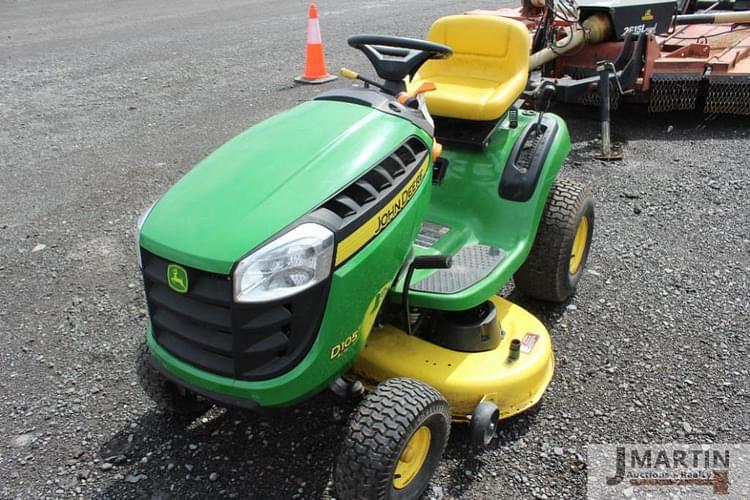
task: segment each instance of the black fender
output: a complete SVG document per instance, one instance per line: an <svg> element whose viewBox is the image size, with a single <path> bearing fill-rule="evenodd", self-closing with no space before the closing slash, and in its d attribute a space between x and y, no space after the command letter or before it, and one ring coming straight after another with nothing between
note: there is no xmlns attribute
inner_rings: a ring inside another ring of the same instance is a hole
<svg viewBox="0 0 750 500"><path fill-rule="evenodd" d="M559 129L558 122L550 116L543 116L541 122L534 122L527 125L515 143L503 171L498 190L501 197L509 201L525 202L529 200L535 191L543 170L544 165Z"/></svg>

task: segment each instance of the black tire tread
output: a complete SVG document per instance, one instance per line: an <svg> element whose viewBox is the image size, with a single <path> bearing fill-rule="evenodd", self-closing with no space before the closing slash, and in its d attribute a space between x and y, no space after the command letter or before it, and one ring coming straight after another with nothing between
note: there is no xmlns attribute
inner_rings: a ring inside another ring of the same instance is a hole
<svg viewBox="0 0 750 500"><path fill-rule="evenodd" d="M420 416L427 414L442 413L445 418L445 439L437 456L442 456L450 431L450 409L446 400L437 390L418 380L406 378L394 378L379 384L358 406L350 417L334 472L336 489L341 499L389 499L392 485L392 466L400 455L403 438L411 435L421 423Z"/></svg>
<svg viewBox="0 0 750 500"><path fill-rule="evenodd" d="M569 273L570 248L576 233L579 215L589 203L591 207L590 220L590 232L594 232L593 199L590 186L568 180L558 179L551 189L532 249L527 259L514 276L515 287L525 294L538 299L554 302L564 302L573 294L581 271L571 280Z"/></svg>

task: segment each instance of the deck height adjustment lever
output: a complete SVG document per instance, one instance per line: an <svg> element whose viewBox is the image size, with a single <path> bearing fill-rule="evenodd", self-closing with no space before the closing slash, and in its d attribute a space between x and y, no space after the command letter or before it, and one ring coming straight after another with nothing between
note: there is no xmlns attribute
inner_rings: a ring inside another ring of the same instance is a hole
<svg viewBox="0 0 750 500"><path fill-rule="evenodd" d="M403 286L402 299L404 322L409 336L413 334L410 316L409 295L410 286L413 273L416 269L447 269L451 267L452 263L452 256L438 255L424 255L422 256L416 256L411 262L407 271Z"/></svg>

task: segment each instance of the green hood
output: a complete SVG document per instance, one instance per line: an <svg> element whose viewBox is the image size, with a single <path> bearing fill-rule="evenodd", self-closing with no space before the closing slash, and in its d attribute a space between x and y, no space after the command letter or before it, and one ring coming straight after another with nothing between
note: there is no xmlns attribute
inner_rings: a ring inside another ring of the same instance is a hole
<svg viewBox="0 0 750 500"><path fill-rule="evenodd" d="M160 199L146 220L141 233L141 246L166 259L214 273L228 274L235 262L273 235L325 201L390 153L411 134L425 135L409 122L365 106L329 101L310 101L254 126L231 140L198 164Z"/></svg>

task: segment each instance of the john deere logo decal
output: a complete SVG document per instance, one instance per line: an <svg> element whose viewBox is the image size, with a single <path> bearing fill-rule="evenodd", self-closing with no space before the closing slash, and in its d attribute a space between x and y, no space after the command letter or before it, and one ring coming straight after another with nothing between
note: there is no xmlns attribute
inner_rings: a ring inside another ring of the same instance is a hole
<svg viewBox="0 0 750 500"><path fill-rule="evenodd" d="M641 18L642 21L652 21L654 18L654 16L651 9L647 9Z"/></svg>
<svg viewBox="0 0 750 500"><path fill-rule="evenodd" d="M175 291L179 293L186 293L188 290L188 276L186 270L182 267L176 264L169 264L167 268L167 278L169 286Z"/></svg>

